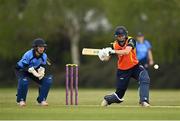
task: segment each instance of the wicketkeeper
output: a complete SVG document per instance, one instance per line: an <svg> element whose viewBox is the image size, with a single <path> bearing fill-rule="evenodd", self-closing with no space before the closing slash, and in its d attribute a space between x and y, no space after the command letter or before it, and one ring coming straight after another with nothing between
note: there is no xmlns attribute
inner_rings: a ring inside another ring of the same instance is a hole
<svg viewBox="0 0 180 121"><path fill-rule="evenodd" d="M132 37L128 36L128 32L126 28L123 26L119 26L115 29L114 36L115 40L113 44L113 48L105 48L101 50L100 50L98 55L101 60L104 61L109 60L111 54L113 54L117 55L118 60L117 65L117 78L116 91L113 93L105 96L103 101L101 105L104 106L111 105L109 104L116 103L120 103L124 101L123 97L125 94L126 90L127 90L130 78L134 78L134 79L138 80L139 88L139 94L140 98L139 101L142 106L146 107L150 106L149 103L149 91L150 79L148 73L145 68L141 65L140 65L136 56L136 42Z"/></svg>
<svg viewBox="0 0 180 121"><path fill-rule="evenodd" d="M31 80L35 81L39 86L39 94L37 98L37 102L41 105L43 106L47 106L48 104L46 101L48 94L50 88L52 83L52 75L50 75L46 74L46 72L47 56L45 52L47 45L43 39L39 38L33 41L32 46L33 48L27 51L23 56L17 63L16 68L16 75L18 79L17 97L17 103L21 106L25 106L26 104L26 98L28 91L28 87L30 79Z"/></svg>

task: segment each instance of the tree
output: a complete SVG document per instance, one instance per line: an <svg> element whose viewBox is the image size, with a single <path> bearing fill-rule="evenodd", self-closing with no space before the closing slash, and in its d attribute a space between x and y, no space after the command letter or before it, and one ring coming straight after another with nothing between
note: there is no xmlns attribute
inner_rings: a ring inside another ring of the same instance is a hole
<svg viewBox="0 0 180 121"><path fill-rule="evenodd" d="M68 35L71 42L71 51L72 63L80 65L80 60L79 56L80 56L79 52L79 48L80 34L80 26L81 26L79 22L79 18L73 13L71 12L73 11L69 11L64 15L66 15L65 18L67 18L68 22L67 27Z"/></svg>

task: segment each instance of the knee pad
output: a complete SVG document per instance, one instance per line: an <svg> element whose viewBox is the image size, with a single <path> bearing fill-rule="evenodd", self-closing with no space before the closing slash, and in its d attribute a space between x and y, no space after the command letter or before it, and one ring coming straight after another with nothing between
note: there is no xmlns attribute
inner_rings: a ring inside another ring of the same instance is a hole
<svg viewBox="0 0 180 121"><path fill-rule="evenodd" d="M26 97L28 90L28 86L29 82L28 82L27 78L20 78L18 81L18 86L17 93L16 97L17 95L17 102L20 102L21 100L26 101Z"/></svg>
<svg viewBox="0 0 180 121"><path fill-rule="evenodd" d="M19 80L19 84L22 85L28 85L28 81L27 78L22 78L20 79Z"/></svg>
<svg viewBox="0 0 180 121"><path fill-rule="evenodd" d="M53 78L53 76L51 75L44 77L43 81L46 83L51 84L52 84Z"/></svg>
<svg viewBox="0 0 180 121"><path fill-rule="evenodd" d="M150 78L147 71L144 69L144 70L140 72L139 76L139 80L140 84L143 83L148 83L149 85L150 81Z"/></svg>

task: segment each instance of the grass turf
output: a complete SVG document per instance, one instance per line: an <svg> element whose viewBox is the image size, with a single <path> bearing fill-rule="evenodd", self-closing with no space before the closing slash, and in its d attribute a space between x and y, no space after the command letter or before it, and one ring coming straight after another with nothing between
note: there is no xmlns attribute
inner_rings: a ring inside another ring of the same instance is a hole
<svg viewBox="0 0 180 121"><path fill-rule="evenodd" d="M79 106L65 106L65 89L51 89L48 99L49 105L48 107L42 107L37 105L36 100L37 93L37 89L29 89L27 100L27 106L22 108L16 105L15 100L16 88L11 89L0 89L0 120L5 119L9 120L14 119L18 120L21 119L39 119L43 120L54 119L62 119L62 120L66 119L71 120L69 119L84 120L110 120L117 119L122 120L126 119L143 120L176 120L180 119L180 90L152 90L150 94L152 107L147 108L143 108L138 105L138 94L137 90L128 90L125 96L125 101L121 104L114 104L108 107L101 107L99 106L101 102L104 95L109 93L114 90L100 89L79 89Z"/></svg>

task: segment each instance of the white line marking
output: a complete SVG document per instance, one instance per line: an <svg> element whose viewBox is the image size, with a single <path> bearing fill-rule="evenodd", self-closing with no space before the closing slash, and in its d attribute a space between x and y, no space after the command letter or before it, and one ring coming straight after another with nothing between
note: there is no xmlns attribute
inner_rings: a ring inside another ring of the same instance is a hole
<svg viewBox="0 0 180 121"><path fill-rule="evenodd" d="M113 107L122 108L120 107L124 108L125 107L130 108L134 108L143 107L139 105L111 105L107 107L111 107L115 108ZM152 108L180 108L180 106L174 106L168 105L170 106L166 105L153 105L149 107ZM99 105L77 105L80 107L102 107Z"/></svg>

